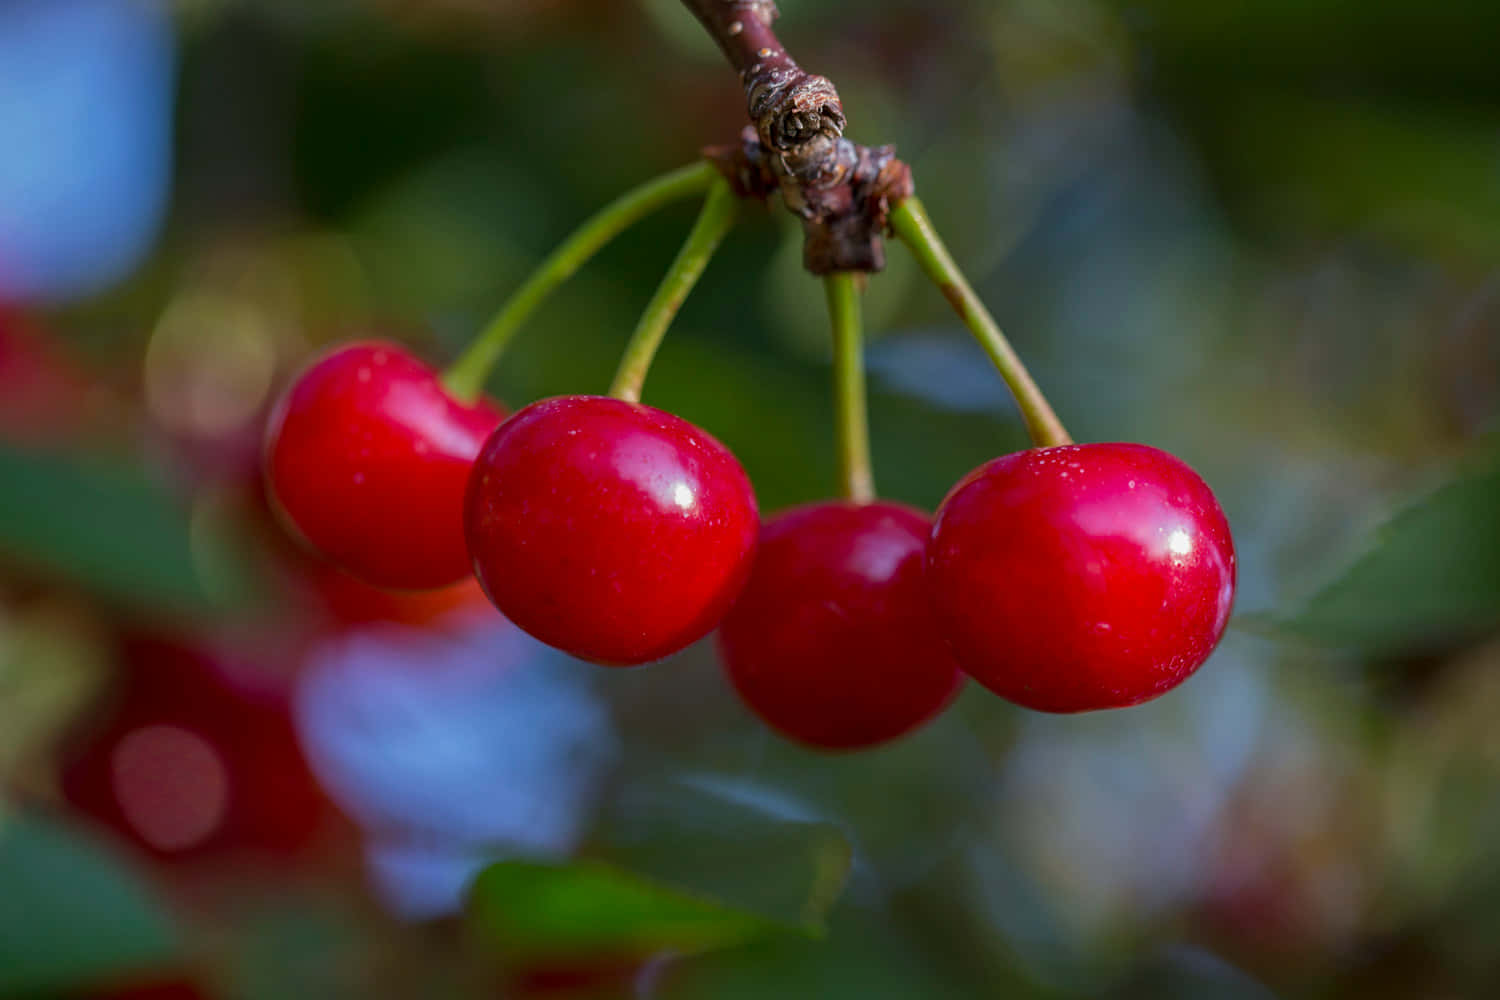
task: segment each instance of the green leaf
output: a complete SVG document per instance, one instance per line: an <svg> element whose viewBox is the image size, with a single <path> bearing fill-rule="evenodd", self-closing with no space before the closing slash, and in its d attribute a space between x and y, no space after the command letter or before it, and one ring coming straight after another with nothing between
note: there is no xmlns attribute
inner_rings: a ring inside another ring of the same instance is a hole
<svg viewBox="0 0 1500 1000"><path fill-rule="evenodd" d="M245 576L212 532L194 532L187 511L138 469L74 456L23 450L0 445L0 559L87 589L104 598L136 610L200 613L243 596Z"/></svg>
<svg viewBox="0 0 1500 1000"><path fill-rule="evenodd" d="M1447 484L1395 516L1377 532L1368 549L1341 576L1315 595L1297 612L1276 623L1301 636L1372 652L1395 653L1471 638L1500 625L1500 450L1489 450L1461 468Z"/></svg>
<svg viewBox="0 0 1500 1000"><path fill-rule="evenodd" d="M392 982L390 966L367 961L371 936L378 932L368 924L375 915L364 912L355 900L338 893L332 887L293 884L290 880L277 880L236 894L233 933L226 938L227 949L216 954L216 968L228 973L235 1000L285 1000L290 997L314 997L318 1000L366 1000L373 996L419 995L425 1000L451 996L451 991L439 987L440 977L452 974L451 968L424 976L419 994L412 985L403 990Z"/></svg>
<svg viewBox="0 0 1500 1000"><path fill-rule="evenodd" d="M1311 99L1256 92L1242 98L1231 92L1223 96L1222 120L1233 126L1216 125L1221 159L1236 185L1260 194L1253 208L1277 223L1342 232L1358 226L1370 239L1383 238L1422 251L1466 252L1487 261L1500 249L1500 190L1486 164L1492 144L1492 122L1459 107L1413 109L1395 102ZM1434 189L1444 191L1444 198L1432 198Z"/></svg>
<svg viewBox="0 0 1500 1000"><path fill-rule="evenodd" d="M740 948L718 952L683 963L664 982L661 996L670 1000L695 1000L709 996L715 1000L759 1000L784 997L815 997L821 1000L900 1000L943 997L1003 997L1007 1000L1026 1000L1043 994L1020 981L964 981L967 970L943 964L914 944L909 928L884 922L872 915L852 912L835 924L826 940L816 942L790 937L757 941Z"/></svg>
<svg viewBox="0 0 1500 1000"><path fill-rule="evenodd" d="M33 816L0 820L0 996L29 995L82 985L127 972L157 967L172 960L178 948L174 926L142 880L88 837L53 821Z"/></svg>
<svg viewBox="0 0 1500 1000"><path fill-rule="evenodd" d="M759 916L677 890L599 861L583 861L559 864L507 861L490 866L478 877L470 896L470 920L481 936L513 961L531 961L591 956L643 956L665 950L694 953L736 945L779 932L784 928Z"/></svg>
<svg viewBox="0 0 1500 1000"><path fill-rule="evenodd" d="M1124 986L1110 993L1111 1000L1196 1000L1203 997L1213 997L1217 1000L1276 1000L1275 994L1244 972L1204 950L1180 946L1168 950L1144 963Z"/></svg>
<svg viewBox="0 0 1500 1000"><path fill-rule="evenodd" d="M808 817L790 815L775 802L764 801L766 789L710 773L645 778L625 783L600 822L600 839L610 858L643 875L751 912L786 927L820 932L828 912L844 888L852 865L852 846L840 827Z"/></svg>

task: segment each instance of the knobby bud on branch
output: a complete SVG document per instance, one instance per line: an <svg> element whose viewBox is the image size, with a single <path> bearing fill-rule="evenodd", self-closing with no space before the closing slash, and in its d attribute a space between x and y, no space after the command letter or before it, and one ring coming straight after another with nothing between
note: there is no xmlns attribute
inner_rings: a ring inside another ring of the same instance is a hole
<svg viewBox="0 0 1500 1000"><path fill-rule="evenodd" d="M878 271L884 267L883 237L890 207L912 193L911 173L890 147L862 147L842 137L847 122L837 91L829 79L805 72L785 50L771 27L778 13L773 0L683 0L714 38L742 79L751 123L738 146L713 148L707 152L742 195L763 197L779 189L788 208L803 219L805 231L804 264L815 275L841 271Z"/></svg>

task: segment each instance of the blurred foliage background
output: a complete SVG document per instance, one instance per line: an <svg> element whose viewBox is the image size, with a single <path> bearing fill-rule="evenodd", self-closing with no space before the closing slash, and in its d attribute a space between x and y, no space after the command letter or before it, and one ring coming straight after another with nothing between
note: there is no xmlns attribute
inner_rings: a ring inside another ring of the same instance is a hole
<svg viewBox="0 0 1500 1000"><path fill-rule="evenodd" d="M403 338L438 363L452 357L542 254L603 200L738 133L743 97L715 49L676 0L179 0L8 0L0 4L0 865L0 997L736 997L1475 998L1500 991L1500 332L1500 5L1469 0L1017 0L956 2L785 0L781 35L802 63L837 80L857 142L896 142L944 235L1079 440L1141 439L1180 454L1215 487L1231 519L1242 563L1236 619L1221 649L1190 683L1145 708L1080 717L1029 715L974 689L926 731L878 753L826 758L781 743L734 702L707 643L657 667L614 673L572 663L516 634L469 588L417 598L373 592L302 555L270 522L257 477L258 428L275 389L319 346L370 332ZM748 212L677 321L647 388L647 400L707 427L741 456L768 511L834 490L825 318L792 221L778 208ZM867 292L876 470L883 493L931 509L964 471L1025 441L1002 384L898 246ZM507 403L604 387L624 338L692 217L685 205L626 234L536 316L491 384Z"/></svg>

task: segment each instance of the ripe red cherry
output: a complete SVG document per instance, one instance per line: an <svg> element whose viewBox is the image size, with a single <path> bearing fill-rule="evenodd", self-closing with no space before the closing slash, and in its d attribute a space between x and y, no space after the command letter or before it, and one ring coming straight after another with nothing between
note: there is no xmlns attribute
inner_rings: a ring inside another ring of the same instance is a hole
<svg viewBox="0 0 1500 1000"><path fill-rule="evenodd" d="M748 576L759 524L753 489L737 459L712 436L682 419L654 408L604 397L570 396L539 401L516 413L489 438L476 462L466 502L465 521L475 572L492 602L515 624L543 642L585 659L609 665L632 665L663 658L707 634L718 623Z"/></svg>
<svg viewBox="0 0 1500 1000"><path fill-rule="evenodd" d="M964 477L940 506L928 552L928 587L934 610L962 668L987 688L1018 704L1043 711L1070 712L1129 706L1157 697L1187 679L1211 653L1226 627L1235 588L1235 556L1228 524L1211 490L1188 466L1167 453L1138 444L1086 444L1031 450L997 458Z"/></svg>
<svg viewBox="0 0 1500 1000"><path fill-rule="evenodd" d="M921 512L896 504L831 502L793 508L766 523L749 583L720 628L719 641L728 676L748 706L769 724L794 740L823 749L862 749L903 735L939 713L958 691L963 678L933 619L923 578L930 520Z"/></svg>
<svg viewBox="0 0 1500 1000"><path fill-rule="evenodd" d="M434 370L391 342L370 341L348 344L318 359L294 381L274 409L267 427L266 465L271 494L284 519L312 546L331 561L369 583L393 589L431 589L458 582L470 572L462 525L463 495L473 460L486 437L503 418L503 412L488 400L464 404L448 395Z"/></svg>

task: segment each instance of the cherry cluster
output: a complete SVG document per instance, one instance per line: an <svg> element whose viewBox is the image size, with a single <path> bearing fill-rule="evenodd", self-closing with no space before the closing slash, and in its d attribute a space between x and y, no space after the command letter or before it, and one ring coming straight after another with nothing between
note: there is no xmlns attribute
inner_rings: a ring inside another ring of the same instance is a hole
<svg viewBox="0 0 1500 1000"><path fill-rule="evenodd" d="M363 341L344 345L315 361L286 390L269 421L265 457L270 493L287 526L335 564L370 583L393 589L436 588L475 575L493 604L523 631L579 658L609 666L639 665L669 656L717 629L723 663L735 690L763 720L798 742L825 749L860 749L896 738L936 715L955 697L965 674L1013 703L1052 713L1137 705L1180 684L1207 659L1226 627L1235 585L1235 555L1227 522L1209 487L1180 460L1137 444L1065 444L1004 455L976 469L955 486L933 516L902 505L859 497L801 506L762 521L750 480L734 455L710 434L676 416L628 399L581 395L542 399L508 416L495 401L457 398L437 372L394 342Z"/></svg>

